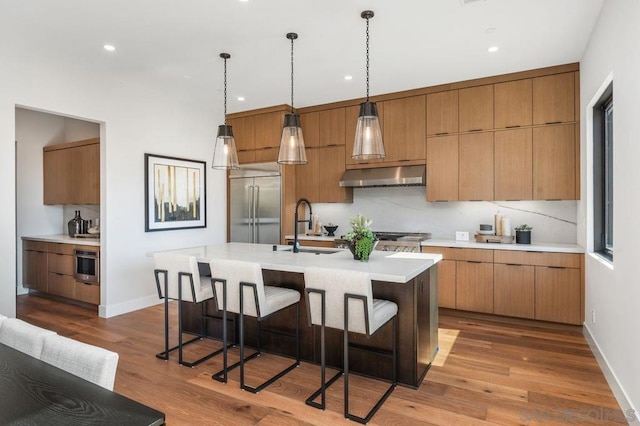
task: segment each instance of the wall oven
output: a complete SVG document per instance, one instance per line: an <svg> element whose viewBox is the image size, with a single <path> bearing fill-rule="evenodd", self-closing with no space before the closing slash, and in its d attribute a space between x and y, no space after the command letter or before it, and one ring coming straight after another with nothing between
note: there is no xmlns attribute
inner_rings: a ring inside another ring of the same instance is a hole
<svg viewBox="0 0 640 426"><path fill-rule="evenodd" d="M74 252L74 277L76 280L88 283L99 283L100 272L99 261L99 251L85 250L76 250Z"/></svg>

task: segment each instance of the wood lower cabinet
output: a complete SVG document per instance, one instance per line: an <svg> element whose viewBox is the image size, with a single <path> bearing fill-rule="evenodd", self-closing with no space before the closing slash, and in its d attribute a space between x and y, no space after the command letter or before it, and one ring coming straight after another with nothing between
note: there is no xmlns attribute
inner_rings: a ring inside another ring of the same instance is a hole
<svg viewBox="0 0 640 426"><path fill-rule="evenodd" d="M580 324L581 320L581 295L580 270L573 268L549 267L535 266L535 296L536 300L535 309L535 319L549 321L576 324Z"/></svg>
<svg viewBox="0 0 640 426"><path fill-rule="evenodd" d="M91 250L99 250L99 247L38 241L23 239L23 287L55 295L96 305L100 305L100 284L78 282L74 277L74 249Z"/></svg>
<svg viewBox="0 0 640 426"><path fill-rule="evenodd" d="M535 294L535 289L534 284L535 276L534 267L527 265L503 264L494 264L494 314L525 318L534 318Z"/></svg>
<svg viewBox="0 0 640 426"><path fill-rule="evenodd" d="M532 128L496 131L494 135L494 200L532 200L533 186L532 141Z"/></svg>
<svg viewBox="0 0 640 426"><path fill-rule="evenodd" d="M494 200L494 136L493 132L484 132L482 133L465 134L459 136L459 185L458 196L460 201L469 201Z"/></svg>
<svg viewBox="0 0 640 426"><path fill-rule="evenodd" d="M459 173L459 143L457 134L449 136L444 136L427 138L427 159L426 163L427 175L427 184L426 195L427 201L457 201L459 197L458 191Z"/></svg>
<svg viewBox="0 0 640 426"><path fill-rule="evenodd" d="M469 261L458 261L456 264L456 305L457 309L479 312L489 313L493 313L494 309L493 290L494 281L493 272L493 264L485 262Z"/></svg>
<svg viewBox="0 0 640 426"><path fill-rule="evenodd" d="M43 202L47 205L96 205L100 203L100 138L95 138L86 140L53 145L43 147Z"/></svg>
<svg viewBox="0 0 640 426"><path fill-rule="evenodd" d="M456 309L456 261L450 260L443 260L438 263L438 306L442 307Z"/></svg>
<svg viewBox="0 0 640 426"><path fill-rule="evenodd" d="M576 124L564 124L533 128L533 142L532 146L533 166L533 200L576 200L576 152L575 140Z"/></svg>

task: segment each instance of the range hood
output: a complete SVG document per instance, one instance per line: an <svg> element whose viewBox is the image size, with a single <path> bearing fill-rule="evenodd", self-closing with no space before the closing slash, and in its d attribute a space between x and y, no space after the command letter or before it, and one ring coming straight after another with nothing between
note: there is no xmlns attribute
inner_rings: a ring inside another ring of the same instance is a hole
<svg viewBox="0 0 640 426"><path fill-rule="evenodd" d="M412 166L407 166L361 169L356 169L346 170L339 184L342 187L379 187L402 186L426 186L426 167L423 165L414 165Z"/></svg>

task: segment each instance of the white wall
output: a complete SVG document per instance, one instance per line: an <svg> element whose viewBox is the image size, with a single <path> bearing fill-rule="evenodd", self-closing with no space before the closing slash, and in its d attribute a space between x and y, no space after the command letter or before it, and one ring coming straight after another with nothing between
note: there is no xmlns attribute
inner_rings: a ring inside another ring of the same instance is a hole
<svg viewBox="0 0 640 426"><path fill-rule="evenodd" d="M471 240L481 223L493 224L494 214L498 212L510 218L512 227L525 223L533 226L532 242L559 243L576 243L576 215L577 203L573 201L466 202L442 202L432 203L426 201L425 187L394 187L390 188L368 188L354 189L354 204L313 204L313 213L318 215L318 220L324 224L331 222L339 226L336 235L342 235L350 230L349 218L361 213L374 221L371 228L375 231L430 232L433 238L454 239L456 231L469 231Z"/></svg>
<svg viewBox="0 0 640 426"><path fill-rule="evenodd" d="M11 43L1 43L0 48L0 62L12 65L0 68L0 142L3 154L0 158L0 204L6 206L4 219L0 222L0 256L8 266L16 263L15 177L15 106L22 106L104 123L101 128L101 173L102 277L103 281L101 315L112 316L158 302L151 271L152 261L146 254L155 250L224 241L226 225L225 206L226 190L224 173L216 173L207 166L207 228L203 230L173 231L144 233L144 153L153 153L210 161L216 124L212 118L223 114L211 105L198 105L181 97L169 78L165 87L147 87L145 81L137 81L123 73L92 70L89 64L80 64L46 55L30 55L26 52L14 51ZM15 291L17 279L15 267L0 268L0 313L11 316L15 315Z"/></svg>
<svg viewBox="0 0 640 426"><path fill-rule="evenodd" d="M637 335L640 328L640 280L638 272L638 242L640 238L640 230L636 225L640 208L639 184L640 180L640 106L640 50L638 46L638 25L640 21L640 2L633 0L607 0L604 5L600 17L581 62L581 103L583 122L581 130L582 152L582 199L587 200L579 204L579 234L589 248L593 247L591 234L593 215L588 207L593 197L587 189L591 175L588 171L588 160L591 148L588 144L590 131L587 124L588 106L609 74L613 73L614 119L614 260L612 267L599 260L595 254L586 255L586 326L616 378L631 405L637 410L640 406L640 342ZM596 311L596 323L591 322L591 310Z"/></svg>

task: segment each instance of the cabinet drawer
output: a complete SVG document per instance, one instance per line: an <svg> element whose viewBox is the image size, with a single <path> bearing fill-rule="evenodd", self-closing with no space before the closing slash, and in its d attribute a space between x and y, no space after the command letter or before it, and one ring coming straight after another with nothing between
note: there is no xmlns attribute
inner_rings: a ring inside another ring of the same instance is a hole
<svg viewBox="0 0 640 426"><path fill-rule="evenodd" d="M75 246L73 244L53 243L48 243L48 251L51 253L56 253L66 255L73 255Z"/></svg>
<svg viewBox="0 0 640 426"><path fill-rule="evenodd" d="M531 252L523 251L518 251L496 250L494 256L494 262L504 264L530 265L537 266L565 267L570 268L580 268L580 254L570 253Z"/></svg>
<svg viewBox="0 0 640 426"><path fill-rule="evenodd" d="M421 252L424 253L429 253L442 254L443 256L443 260L448 258L447 257L447 251L450 249L446 247L432 246L422 246L421 248Z"/></svg>
<svg viewBox="0 0 640 426"><path fill-rule="evenodd" d="M494 250L487 249L483 249L449 248L446 254L446 258L454 260L477 262L485 262L492 263L494 260Z"/></svg>
<svg viewBox="0 0 640 426"><path fill-rule="evenodd" d="M48 291L49 293L69 298L74 298L75 292L75 281L72 276L49 272L48 277Z"/></svg>
<svg viewBox="0 0 640 426"><path fill-rule="evenodd" d="M75 285L75 299L81 301L92 304L97 305L100 303L100 286L98 285L85 283L77 281L74 281Z"/></svg>
<svg viewBox="0 0 640 426"><path fill-rule="evenodd" d="M27 240L23 240L23 250L38 251L46 252L48 248L48 243L40 241Z"/></svg>
<svg viewBox="0 0 640 426"><path fill-rule="evenodd" d="M48 271L51 273L55 273L67 275L73 275L73 264L74 256L70 255L54 253L48 253Z"/></svg>

